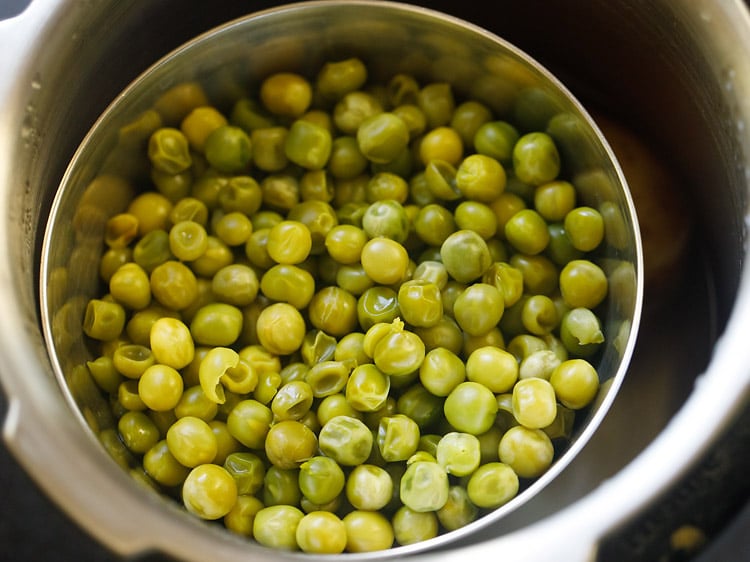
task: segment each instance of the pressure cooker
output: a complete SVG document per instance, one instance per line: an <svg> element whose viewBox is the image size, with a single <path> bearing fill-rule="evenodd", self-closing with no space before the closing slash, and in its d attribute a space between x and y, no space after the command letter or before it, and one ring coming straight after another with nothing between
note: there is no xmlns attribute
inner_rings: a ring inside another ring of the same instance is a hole
<svg viewBox="0 0 750 562"><path fill-rule="evenodd" d="M750 352L745 342L748 302L746 248L749 142L745 128L750 109L750 14L740 1L578 2L552 3L533 0L490 7L480 2L423 4L427 7L477 24L524 50L553 72L589 109L612 145L632 190L644 244L646 291L638 341L620 392L596 433L572 462L540 493L509 516L438 550L414 555L418 558L501 555L514 560L568 559L573 560L658 560L696 555L711 545L746 506L750 487L745 476L750 465L747 397L750 387ZM101 468L108 460L98 444L78 424L53 373L42 332L38 298L41 239L56 189L80 142L98 117L132 80L166 53L199 34L235 18L279 5L273 2L163 2L138 5L101 1L34 0L21 16L2 22L3 64L0 187L5 194L1 248L4 309L1 379L7 405L3 428L6 445L35 484L73 522L116 557L168 556L189 558L206 544L169 541L186 533L158 500L135 492L128 475ZM150 521L127 518L134 508L155 513ZM218 536L213 557L220 559L222 538Z"/></svg>

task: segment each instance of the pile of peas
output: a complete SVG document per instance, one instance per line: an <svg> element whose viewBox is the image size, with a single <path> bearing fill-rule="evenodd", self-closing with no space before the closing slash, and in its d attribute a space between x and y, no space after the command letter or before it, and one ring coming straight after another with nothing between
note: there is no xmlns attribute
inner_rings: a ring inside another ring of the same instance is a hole
<svg viewBox="0 0 750 562"><path fill-rule="evenodd" d="M150 187L134 196L125 211L107 220L99 269L106 290L87 304L82 328L97 350L87 369L112 404L119 438L151 486L182 501L187 511L267 546L316 553L364 552L415 543L461 527L512 499L524 485L544 472L570 434L575 414L596 396L600 381L591 360L604 342L600 318L609 282L591 255L603 244L604 222L596 209L579 204L575 186L560 174L565 167L552 136L542 131L523 131L475 100L461 100L446 82L419 83L412 75L396 74L384 83L370 83L365 63L353 58L324 64L312 80L288 71L268 76L253 94L220 111L195 82L177 85L132 127L148 128L143 157L150 170ZM179 121L165 122L168 112L179 114Z"/></svg>

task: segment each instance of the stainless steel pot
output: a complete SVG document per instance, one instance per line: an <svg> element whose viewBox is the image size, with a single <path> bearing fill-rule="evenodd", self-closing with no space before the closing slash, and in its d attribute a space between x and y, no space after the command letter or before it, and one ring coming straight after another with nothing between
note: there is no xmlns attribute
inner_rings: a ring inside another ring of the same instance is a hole
<svg viewBox="0 0 750 562"><path fill-rule="evenodd" d="M750 113L750 23L744 3L671 1L667 2L571 2L559 6L537 1L504 5L499 19L480 2L429 5L480 24L525 49L564 79L586 103L635 131L666 166L679 191L650 191L639 204L660 214L645 223L646 263L653 273L646 294L646 316L630 373L600 430L569 467L540 494L505 519L439 552L440 557L483 555L499 550L510 559L545 560L551 550L564 559L652 559L668 550L673 531L689 523L710 534L747 498L747 484L739 477L750 464L747 453L748 348L744 336L748 303L744 241L750 151L744 126ZM3 67L13 79L1 84L0 181L5 203L0 249L4 309L2 382L10 403L3 431L9 447L43 489L83 527L117 553L128 557L155 549L186 558L200 556L199 546L215 532L163 513L175 508L136 490L126 474L100 469L109 459L73 416L53 375L41 333L36 293L40 235L55 189L80 140L102 110L132 78L173 47L216 24L273 3L243 5L217 0L207 12L200 4L167 1L134 7L121 3L75 3L58 0L35 0L26 14L1 26ZM664 241L660 224L684 226L688 215L693 235ZM215 560L237 548L216 536L209 555ZM140 519L109 517L115 504L119 513L141 513ZM69 486L72 472L89 486Z"/></svg>

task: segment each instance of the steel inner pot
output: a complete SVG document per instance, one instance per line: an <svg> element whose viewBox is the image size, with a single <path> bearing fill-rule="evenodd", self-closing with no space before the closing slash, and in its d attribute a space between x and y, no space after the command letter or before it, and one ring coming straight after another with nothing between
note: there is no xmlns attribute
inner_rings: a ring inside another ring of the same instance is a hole
<svg viewBox="0 0 750 562"><path fill-rule="evenodd" d="M411 74L421 81L449 82L459 98L470 97L486 103L497 115L522 115L528 130L548 128L555 137L571 177L579 189L579 203L599 209L606 222L605 247L598 257L610 280L607 313L602 319L608 340L595 364L603 385L594 406L580 419L570 444L543 476L527 486L513 500L464 528L424 542L384 552L382 556L397 555L443 544L497 521L533 497L571 462L599 425L623 380L635 340L640 314L642 286L641 248L633 205L618 166L593 121L555 78L517 49L482 30L441 14L407 6L384 3L325 2L293 5L234 22L201 36L165 58L125 90L92 128L75 155L54 200L41 254L41 292L42 324L57 376L82 420L102 442L116 438L110 405L99 393L86 366L92 355L80 326L86 301L101 292L97 265L104 250L103 231L106 221L123 209L123 199L111 182L113 176L134 185L144 184L143 170L133 163L143 157L146 138L135 140L123 133L170 88L184 82L199 81L217 108L273 72L285 70L309 76L325 61L357 56L364 60L375 83L400 72Z"/></svg>

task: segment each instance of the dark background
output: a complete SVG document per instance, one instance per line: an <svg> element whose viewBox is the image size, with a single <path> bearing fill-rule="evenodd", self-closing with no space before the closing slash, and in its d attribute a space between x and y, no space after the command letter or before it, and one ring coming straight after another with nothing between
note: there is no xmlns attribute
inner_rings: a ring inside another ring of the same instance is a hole
<svg viewBox="0 0 750 562"><path fill-rule="evenodd" d="M86 534L40 492L35 484L18 465L0 439L0 561L27 562L38 561L113 562L121 560ZM698 562L748 559L750 555L750 541L747 536L750 526L750 504L739 515L728 522L724 531L715 537L699 558ZM28 4L30 0L0 0L0 20L16 15ZM7 408L7 401L0 391L0 427L4 421Z"/></svg>

